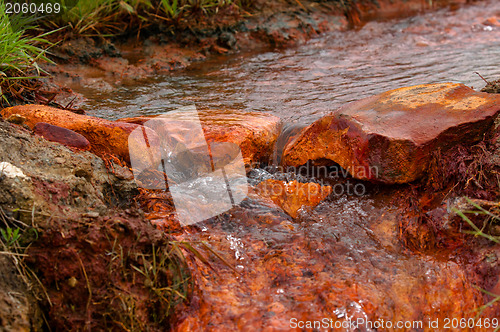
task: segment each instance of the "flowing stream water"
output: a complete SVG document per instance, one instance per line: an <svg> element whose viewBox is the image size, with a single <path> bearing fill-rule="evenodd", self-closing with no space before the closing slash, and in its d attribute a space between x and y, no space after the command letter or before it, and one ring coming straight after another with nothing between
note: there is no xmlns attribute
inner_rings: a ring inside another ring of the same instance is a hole
<svg viewBox="0 0 500 332"><path fill-rule="evenodd" d="M121 86L109 93L88 89L81 91L90 99L85 106L90 114L112 119L123 117L162 113L180 106L195 105L200 109L216 109L225 108L242 110L271 112L286 121L298 121L308 123L348 102L399 87L420 84L453 81L479 88L485 84L474 72L479 72L487 79L497 79L500 75L498 60L500 56L500 2L493 0L453 10L445 9L405 19L378 22L373 20L359 30L343 31L323 35L297 48L262 53L220 57L192 65L189 69L156 79L138 86Z"/></svg>
<svg viewBox="0 0 500 332"><path fill-rule="evenodd" d="M473 287L470 274L460 264L468 258L439 253L414 254L401 243L398 222L402 212L397 202L405 197L405 186L392 188L368 186L365 194L359 196L345 193L331 197L314 209L294 219L277 210L250 199L222 216L188 228L184 238L194 242L204 241L225 256L236 272L215 259L213 271L199 261L195 276L199 289L178 330L251 331L285 331L301 326L294 322L326 319L340 330L356 331L395 330L395 326L351 325L342 323L356 320L402 322L406 324L401 330L444 330L445 319L474 317L473 311L483 303L482 293ZM157 114L194 104L199 109L232 109L269 112L280 117L287 123L308 124L345 103L388 90L411 85L449 81L460 82L478 89L485 85L475 71L492 80L500 77L500 0L480 2L453 10L444 9L403 19L370 22L357 30L328 33L295 48L217 58L191 65L188 69L132 86L122 85L111 93L103 93L87 88L80 90L89 99L85 106L89 114L112 119L149 114ZM431 328L431 322L439 319L439 329ZM331 325L322 325L315 330L330 330Z"/></svg>

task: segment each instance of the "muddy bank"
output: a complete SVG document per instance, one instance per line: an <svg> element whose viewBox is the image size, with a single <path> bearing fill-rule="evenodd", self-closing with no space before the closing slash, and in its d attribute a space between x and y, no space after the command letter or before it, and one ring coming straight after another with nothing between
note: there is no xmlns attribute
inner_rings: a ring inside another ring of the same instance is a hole
<svg viewBox="0 0 500 332"><path fill-rule="evenodd" d="M6 289L0 307L2 328L11 331L41 330L44 321L53 330L111 329L116 330L163 330L168 327L174 308L190 292L191 282L182 253L173 247L170 237L152 226L135 206L134 199L138 191L129 169L84 151L72 150L60 144L49 142L21 126L0 120L0 159L2 163L0 170L0 218L3 229L20 229L20 238L5 248L7 238L2 237L3 252L1 257L6 263L0 276L0 288Z"/></svg>
<svg viewBox="0 0 500 332"><path fill-rule="evenodd" d="M23 279L16 267L16 258L6 257L3 253L0 257L0 263L2 267L0 274L0 315L1 319L0 328L1 331L40 331L43 323L42 319L41 310L36 299Z"/></svg>

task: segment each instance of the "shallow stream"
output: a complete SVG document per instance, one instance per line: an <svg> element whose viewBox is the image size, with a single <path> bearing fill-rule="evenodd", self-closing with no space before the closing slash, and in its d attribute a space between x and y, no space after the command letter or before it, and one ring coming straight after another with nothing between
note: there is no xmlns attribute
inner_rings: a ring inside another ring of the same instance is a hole
<svg viewBox="0 0 500 332"><path fill-rule="evenodd" d="M90 114L112 119L149 114L157 114L172 110L180 106L195 105L199 109L216 109L225 108L242 110L271 112L286 121L297 121L308 123L348 102L399 87L420 84L453 81L480 88L486 84L473 72L479 72L487 79L498 79L500 75L500 1L490 0L454 10L444 9L405 19L368 23L358 30L330 33L308 42L300 47L263 53L219 57L193 65L187 70L160 77L140 85L121 86L107 94L87 88L81 91L89 100L85 106Z"/></svg>
<svg viewBox="0 0 500 332"><path fill-rule="evenodd" d="M440 252L421 254L410 252L401 242L397 220L403 212L397 203L406 196L406 188L381 188L367 186L366 194L360 196L343 193L329 198L312 211L304 212L296 219L251 199L221 216L189 228L185 238L191 241L205 241L235 266L236 272L220 262L215 264L216 272L200 263L196 278L200 290L179 329L226 331L290 330L295 322L326 319L334 326L345 326L340 329L355 331L354 325L337 325L350 320L403 322L402 330L444 330L445 319L473 317L472 311L483 303L481 293L473 287L470 275L460 265L461 257L450 260ZM287 123L307 124L348 102L388 90L411 85L449 81L460 82L478 89L485 85L476 72L491 80L500 78L500 1L490 0L452 10L445 9L404 19L368 22L361 29L327 34L296 48L217 58L191 65L188 69L132 86L121 86L111 93L100 93L91 89L80 90L89 100L85 106L89 114L112 119L149 114L157 114L194 104L199 109L232 109L269 112L280 117ZM396 327L365 325L356 325L361 331L390 330ZM431 328L429 320L440 320L438 329ZM329 330L332 325L322 326L316 330Z"/></svg>

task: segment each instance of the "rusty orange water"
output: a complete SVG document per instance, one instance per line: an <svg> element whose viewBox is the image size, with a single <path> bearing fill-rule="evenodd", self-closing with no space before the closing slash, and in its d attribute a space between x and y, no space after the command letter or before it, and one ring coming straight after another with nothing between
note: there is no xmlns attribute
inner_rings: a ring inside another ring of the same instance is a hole
<svg viewBox="0 0 500 332"><path fill-rule="evenodd" d="M85 107L94 115L115 119L121 117L161 113L182 106L195 104L199 109L215 109L222 108L267 111L289 121L311 122L322 115L350 101L404 86L448 81L459 82L479 88L485 84L474 72L478 70L485 78L496 79L500 76L498 61L500 57L500 1L488 0L452 11L445 9L406 19L381 22L371 21L358 31L337 32L324 35L297 48L256 54L222 57L193 65L187 70L154 80L141 85L119 86L108 94L90 86L78 89L91 99Z"/></svg>
<svg viewBox="0 0 500 332"><path fill-rule="evenodd" d="M474 286L473 277L461 264L468 259L447 251L416 255L401 244L398 221L407 212L396 203L406 198L404 188L385 188L367 187L361 196L339 191L312 211L302 213L295 219L256 200L250 199L223 215L190 228L182 238L193 242L204 241L225 258L234 271L208 251L214 270L195 260L195 277L198 289L189 310L180 314L177 331L279 331L300 330L317 331L340 330L353 331L420 330L465 331L492 331L483 327L453 328L453 319L472 318L486 299ZM367 23L361 30L334 33L323 36L295 49L221 58L193 65L188 70L136 86L120 86L111 94L97 92L88 87L81 90L90 100L86 106L95 115L111 118L161 113L194 103L199 109L227 108L270 112L290 123L307 124L347 102L403 86L448 81L460 82L479 88L485 85L474 72L479 71L485 78L498 79L500 75L500 1L490 0L453 10L442 10L406 19ZM482 314L490 320L500 312L498 305ZM402 329L395 328L398 321L403 323ZM445 329L446 318L451 329ZM268 177L288 177L282 174ZM361 325L345 324L354 321Z"/></svg>
<svg viewBox="0 0 500 332"><path fill-rule="evenodd" d="M200 288L198 296L202 299L184 314L185 320L177 327L178 331L288 331L308 322L321 321L318 330L324 331L335 330L354 331L419 330L434 331L429 322L439 320L439 330L444 330L445 318L470 319L484 300L480 292L474 288L467 274L456 261L444 259L439 255L416 255L408 251L400 244L397 223L401 212L397 205L391 204L391 196L401 194L391 189L390 194L372 192L362 197L338 195L324 202L311 213L306 213L294 220L275 209L263 207L256 201L248 200L222 217L200 224L183 238L193 241L204 241L224 255L227 261L236 268L236 273L214 257L215 272L198 262L195 277ZM370 328L383 321L393 324L415 324L408 328ZM492 317L493 312L485 312L482 317ZM478 331L486 329L473 328L464 330Z"/></svg>

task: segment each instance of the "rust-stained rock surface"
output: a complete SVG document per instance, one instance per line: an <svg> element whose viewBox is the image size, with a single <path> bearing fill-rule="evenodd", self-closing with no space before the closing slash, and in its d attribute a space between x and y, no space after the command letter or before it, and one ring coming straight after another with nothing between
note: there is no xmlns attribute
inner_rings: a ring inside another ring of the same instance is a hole
<svg viewBox="0 0 500 332"><path fill-rule="evenodd" d="M83 115L76 114L68 111L41 105L24 105L6 108L1 111L1 114L5 119L14 114L17 114L25 118L25 124L33 129L37 123L42 122L61 127L74 131L84 136L91 144L91 151L99 155L111 154L119 157L126 161L130 160L129 153L129 149L138 157L144 158L145 162L149 162L149 155L140 148L128 144L128 139L129 135L138 125L128 123L114 122L99 118ZM148 128L145 128L149 139L149 143L152 148L158 147L159 142L156 134ZM158 163L160 160L154 160L153 163Z"/></svg>
<svg viewBox="0 0 500 332"><path fill-rule="evenodd" d="M233 143L239 146L246 166L251 166L255 163L264 162L268 162L272 154L272 149L279 135L281 127L281 120L277 117L266 113L256 112L244 112L232 110L202 110L198 112L199 119L207 142L228 142ZM188 133L193 131L193 123L197 123L198 119L194 118L192 112L185 112L180 111L167 113L162 116L125 118L117 121L130 123L139 124L154 128L161 138L171 137L183 144L188 148L197 148L194 146L190 146L193 142L198 143L199 139L195 138L192 142L186 142L185 137L189 137Z"/></svg>
<svg viewBox="0 0 500 332"><path fill-rule="evenodd" d="M411 254L399 239L398 218L406 212L391 202L393 195L404 195L404 191L370 194L365 197L334 197L320 204L310 213L302 215L300 225L284 214L251 200L221 217L198 225L203 231L188 231L183 238L194 243L205 241L236 269L237 274L213 255L210 262L216 273L203 263L195 263L195 276L199 286L198 300L182 316L174 331L314 331L314 327L294 329L295 323L327 319L328 328L317 328L318 331L348 331L345 324L360 319L373 322L384 320L395 324L399 321L417 322L422 325L404 329L386 328L371 329L361 322L352 331L445 331L444 319L449 317L470 319L477 314L476 308L493 299L480 291L497 289L487 279L497 282L497 277L485 277L488 272L475 272L458 263L462 258L450 259L435 249L426 255ZM500 306L491 306L481 314L482 319L498 317ZM439 328L429 328L429 320L439 320ZM474 327L463 331L488 331L483 327Z"/></svg>
<svg viewBox="0 0 500 332"><path fill-rule="evenodd" d="M44 219L47 215L56 216L70 211L82 213L93 212L105 213L107 208L106 203L112 203L130 205L131 197L137 194L137 186L129 169L112 163L108 172L104 161L88 151L74 151L62 145L50 142L16 125L0 121L0 164L8 165L10 169L0 168L0 208L6 211L18 209L21 211L15 217L27 224Z"/></svg>
<svg viewBox="0 0 500 332"><path fill-rule="evenodd" d="M287 182L270 179L259 183L255 188L253 192L260 196L271 200L293 218L297 217L301 208L306 207L315 207L332 192L332 188L329 186L322 186L316 183L302 183L295 181Z"/></svg>
<svg viewBox="0 0 500 332"><path fill-rule="evenodd" d="M478 141L493 124L495 116L500 110L500 96L477 92L462 84L442 83L407 87L393 90L348 104L315 122L308 127L284 149L283 161L285 165L300 166L309 160L330 159L349 171L356 178L388 183L404 183L413 181L423 176L431 159L430 153L438 149L446 149L458 144L466 145Z"/></svg>
<svg viewBox="0 0 500 332"><path fill-rule="evenodd" d="M33 127L33 131L37 134L52 142L57 142L67 146L76 148L84 150L90 150L90 142L83 136L71 130L57 126L42 122L39 122Z"/></svg>

